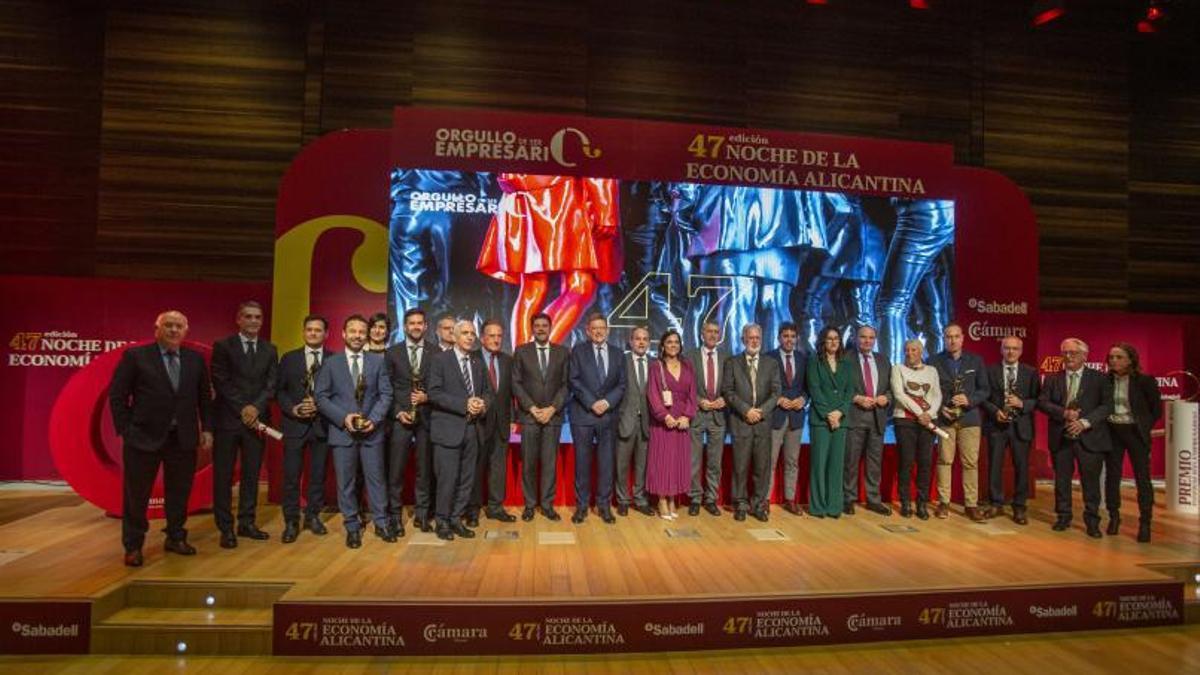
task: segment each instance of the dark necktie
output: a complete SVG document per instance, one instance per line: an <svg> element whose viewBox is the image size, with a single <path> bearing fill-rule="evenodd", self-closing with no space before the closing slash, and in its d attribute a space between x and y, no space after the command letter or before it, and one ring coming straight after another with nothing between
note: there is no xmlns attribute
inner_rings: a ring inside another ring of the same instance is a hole
<svg viewBox="0 0 1200 675"><path fill-rule="evenodd" d="M1015 367L1011 366L1006 366L1006 380L1007 386L1010 390L1015 387L1016 378Z"/></svg>
<svg viewBox="0 0 1200 675"><path fill-rule="evenodd" d="M246 354L251 362L254 360L256 355L256 341L246 341Z"/></svg>
<svg viewBox="0 0 1200 675"><path fill-rule="evenodd" d="M710 350L707 354L706 375L706 380L705 384L707 393L710 398L716 398L716 376L714 352Z"/></svg>
<svg viewBox="0 0 1200 675"><path fill-rule="evenodd" d="M169 378L173 391L178 392L180 381L180 373L179 354L175 351L166 351L167 361L167 370Z"/></svg>
<svg viewBox="0 0 1200 675"><path fill-rule="evenodd" d="M489 359L489 379L493 392L498 391L498 376L496 366L497 356L493 354Z"/></svg>
<svg viewBox="0 0 1200 675"><path fill-rule="evenodd" d="M538 346L539 360L539 368L542 376L545 377L548 367L547 347Z"/></svg>
<svg viewBox="0 0 1200 675"><path fill-rule="evenodd" d="M785 356L785 374L788 386L791 385L794 377L794 373L792 361L792 354L788 352Z"/></svg>
<svg viewBox="0 0 1200 675"><path fill-rule="evenodd" d="M469 368L469 357L462 357L461 361L462 367L462 376L467 389L468 397L474 397L475 393Z"/></svg>
<svg viewBox="0 0 1200 675"><path fill-rule="evenodd" d="M418 347L417 345L409 345L410 370L414 372L419 369L417 353Z"/></svg>
<svg viewBox="0 0 1200 675"><path fill-rule="evenodd" d="M602 380L606 378L607 374L607 370L604 356L604 351L602 347L596 347L596 358L598 371Z"/></svg>
<svg viewBox="0 0 1200 675"><path fill-rule="evenodd" d="M352 356L351 373L352 379L356 386L361 374L361 370L359 364L359 354L353 354Z"/></svg>
<svg viewBox="0 0 1200 675"><path fill-rule="evenodd" d="M645 366L645 356L639 356L637 360L638 361L637 368L637 373L639 388L644 390L646 381Z"/></svg>
<svg viewBox="0 0 1200 675"><path fill-rule="evenodd" d="M868 354L862 354L862 367L864 387L865 394L869 397L873 397L875 394L875 386L873 380L872 372L870 367L869 356Z"/></svg>

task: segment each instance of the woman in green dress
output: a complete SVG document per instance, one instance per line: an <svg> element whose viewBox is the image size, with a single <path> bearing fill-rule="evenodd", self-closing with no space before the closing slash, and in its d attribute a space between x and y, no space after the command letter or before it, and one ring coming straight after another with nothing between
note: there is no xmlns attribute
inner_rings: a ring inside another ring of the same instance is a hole
<svg viewBox="0 0 1200 675"><path fill-rule="evenodd" d="M843 508L843 478L846 435L845 417L848 413L853 391L850 365L843 360L843 345L840 332L836 328L826 327L820 331L817 348L807 368L807 382L812 407L809 415L810 429L810 480L809 513L816 517L839 518Z"/></svg>

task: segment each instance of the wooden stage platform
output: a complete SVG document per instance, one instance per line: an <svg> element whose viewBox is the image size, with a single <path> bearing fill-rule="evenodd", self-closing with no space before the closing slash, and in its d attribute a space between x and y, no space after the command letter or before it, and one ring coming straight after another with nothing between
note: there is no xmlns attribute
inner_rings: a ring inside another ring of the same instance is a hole
<svg viewBox="0 0 1200 675"><path fill-rule="evenodd" d="M1127 493L1122 535L1092 541L1079 523L1068 533L1051 532L1050 490L1041 490L1024 528L1005 518L975 525L956 506L949 520L884 517L866 511L836 520L797 517L775 507L769 523L733 521L732 514L682 516L673 523L635 513L609 526L593 515L583 526L537 518L530 523L483 520L476 539L447 542L414 531L391 545L367 533L361 550L345 549L339 516L329 515L330 534L320 538L304 531L295 544L281 544L282 517L274 504L261 508L260 524L273 535L267 543L241 539L237 550L220 549L210 515L188 520L197 557L164 556L157 533L147 539L145 568L122 566L118 523L90 505L51 493L0 491L0 604L4 621L29 627L23 644L40 643L43 653L146 653L328 655L611 653L782 646L1178 624L1197 619L1195 574L1200 573L1200 520L1157 510L1152 545L1135 543L1136 507Z"/></svg>

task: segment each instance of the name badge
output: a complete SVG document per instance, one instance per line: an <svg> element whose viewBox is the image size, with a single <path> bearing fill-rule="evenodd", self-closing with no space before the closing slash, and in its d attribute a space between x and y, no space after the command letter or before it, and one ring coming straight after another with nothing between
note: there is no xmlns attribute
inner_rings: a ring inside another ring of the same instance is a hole
<svg viewBox="0 0 1200 675"><path fill-rule="evenodd" d="M673 405L672 391L668 390L662 390L662 399L665 406L669 407Z"/></svg>

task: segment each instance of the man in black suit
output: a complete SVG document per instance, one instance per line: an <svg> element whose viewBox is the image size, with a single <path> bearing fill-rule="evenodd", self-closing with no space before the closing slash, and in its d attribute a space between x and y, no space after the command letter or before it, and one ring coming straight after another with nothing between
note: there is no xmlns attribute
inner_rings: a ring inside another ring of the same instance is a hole
<svg viewBox="0 0 1200 675"><path fill-rule="evenodd" d="M512 389L518 405L521 425L522 481L524 508L521 518L527 522L534 518L534 507L540 505L543 515L553 522L561 519L553 506L556 490L557 460L564 409L568 388L568 352L565 347L549 342L551 319L546 313L538 313L531 319L531 327L534 338L531 342L518 346L513 356Z"/></svg>
<svg viewBox="0 0 1200 675"><path fill-rule="evenodd" d="M476 463L487 411L493 402L493 396L481 360L473 352L476 340L474 323L463 320L454 325L455 346L433 357L430 367L428 393L431 404L431 436L434 446L435 476L439 487L436 499L437 537L444 540L452 540L455 535L465 538L475 537L475 533L462 522L472 490Z"/></svg>
<svg viewBox="0 0 1200 675"><path fill-rule="evenodd" d="M1107 534L1119 535L1121 494L1120 494L1124 455L1128 452L1136 481L1139 518L1138 542L1146 543L1150 541L1150 526L1152 517L1154 492L1150 477L1150 431L1162 414L1161 395L1155 378L1142 372L1137 349L1129 343L1119 342L1111 347L1108 354L1109 377L1113 388L1113 411L1107 421L1111 431L1112 451L1106 456L1105 477L1105 503L1110 516Z"/></svg>
<svg viewBox="0 0 1200 675"><path fill-rule="evenodd" d="M990 518L1002 515L1005 501L1003 477L1003 462L1005 450L1010 448L1014 475L1014 493L1012 497L1012 520L1019 525L1027 525L1026 502L1028 491L1030 445L1034 437L1034 412L1040 391L1039 373L1032 367L1019 362L1023 351L1023 341L1017 336L1008 336L1001 340L1002 362L987 367L990 395L983 403L989 450L989 487L990 505L984 512L985 517Z"/></svg>
<svg viewBox="0 0 1200 675"><path fill-rule="evenodd" d="M1107 378L1096 371L1085 367L1088 350L1086 343L1076 338L1068 338L1059 345L1065 370L1046 376L1038 401L1038 408L1049 416L1048 438L1055 474L1055 507L1057 518L1053 528L1056 532L1069 529L1073 514L1071 490L1074 470L1078 466L1085 505L1084 518L1088 537L1099 538L1103 536L1099 527L1100 475L1106 455L1111 449L1107 419L1112 411L1112 387Z"/></svg>
<svg viewBox="0 0 1200 675"><path fill-rule="evenodd" d="M143 565L142 545L149 526L146 511L159 466L163 467L166 526L165 551L192 556L197 550L187 542L185 525L188 501L195 471L197 445L204 450L212 448L213 438L210 431L211 391L207 368L199 352L181 346L188 329L187 317L177 311L167 311L155 318L155 343L129 348L122 356L109 387L110 410L116 431L122 438L123 481L122 536L125 565L135 567Z"/></svg>
<svg viewBox="0 0 1200 675"><path fill-rule="evenodd" d="M305 448L309 453L309 471L303 527L318 535L325 535L328 531L319 517L324 504L324 489L328 451L326 421L318 415L314 396L317 373L331 352L324 348L327 331L327 319L316 315L307 315L303 323L304 346L284 354L279 365L276 398L282 414L283 452L283 471L282 508L285 525L282 541L287 544L296 541L300 527L300 494Z"/></svg>
<svg viewBox="0 0 1200 675"><path fill-rule="evenodd" d="M721 379L722 396L730 408L729 422L733 439L733 465L731 490L736 520L744 522L748 509L755 518L763 522L768 520L767 503L769 499L771 430L769 420L778 400L783 383L777 361L761 356L762 328L751 322L742 328L743 353L726 359ZM754 488L748 500L748 481L753 476Z"/></svg>
<svg viewBox="0 0 1200 675"><path fill-rule="evenodd" d="M596 507L603 521L608 524L616 523L610 507L614 476L617 411L626 389L626 373L621 350L607 342L609 327L604 314L592 313L587 320L588 341L576 345L571 351L569 373L571 397L569 417L575 452L575 477L576 507L572 522L581 525L586 519L590 501L594 459L596 484Z"/></svg>
<svg viewBox="0 0 1200 675"><path fill-rule="evenodd" d="M615 489L619 515L627 517L630 504L638 511L646 515L653 515L645 487L650 415L646 390L650 365L647 353L650 342L649 330L644 326L637 326L632 329L629 342L630 350L623 360L623 366L626 370L626 393L621 402L619 410ZM631 467L633 474L633 490L631 495L629 487L629 478Z"/></svg>
<svg viewBox="0 0 1200 675"><path fill-rule="evenodd" d="M776 406L771 416L771 452L769 464L768 495L772 494L777 465L781 449L784 455L784 509L795 515L802 515L796 495L799 473L799 460L803 427L805 422L804 410L807 403L806 380L805 374L806 370L807 354L797 348L798 328L793 322L785 322L780 325L778 333L780 348L764 355L776 361L781 375L781 388Z"/></svg>
<svg viewBox="0 0 1200 675"><path fill-rule="evenodd" d="M702 345L689 356L697 384L698 409L689 426L691 445L691 483L689 491L689 515L698 515L701 505L710 515L719 516L721 512L717 503L721 479L724 444L728 409L721 390L723 369L727 357L717 350L722 334L722 324L712 321L705 321L701 330Z"/></svg>
<svg viewBox="0 0 1200 675"><path fill-rule="evenodd" d="M237 535L265 541L270 536L255 525L258 484L264 446L264 440L258 426L268 422L268 401L273 397L276 384L278 357L275 345L258 338L264 319L261 305L253 300L239 304L237 315L238 333L214 343L212 355L212 380L216 395L214 416L215 436L213 458L213 509L216 525L221 533L220 544L224 549L237 547ZM240 460L241 469L236 537L232 512L232 486L234 466Z"/></svg>
<svg viewBox="0 0 1200 675"><path fill-rule="evenodd" d="M486 517L503 522L514 522L516 518L504 510L507 482L508 452L512 419L512 357L502 351L504 335L503 325L494 318L483 322L480 354L482 358L486 377L495 398L485 414L483 433L480 444L472 493L465 515L467 526L478 527L478 514L484 504L483 495L485 482L487 486Z"/></svg>
<svg viewBox="0 0 1200 675"><path fill-rule="evenodd" d="M843 487L845 505L843 511L847 515L853 515L858 495L860 462L865 459L865 484L868 510L884 516L891 515L891 509L882 503L880 488L882 473L883 436L892 413L889 395L891 377L890 364L886 358L875 352L876 332L872 326L860 326L856 334L857 349L851 358L852 402L847 419L847 429L844 482Z"/></svg>
<svg viewBox="0 0 1200 675"><path fill-rule="evenodd" d="M424 310L414 307L405 311L403 319L405 340L386 349L385 361L393 392L392 406L390 411L391 429L387 460L388 508L391 526L399 538L404 536L403 498L404 476L411 454L416 454L414 527L426 532L432 531L431 520L434 488L432 447L429 437L430 410L426 391L430 364L433 356L441 352L437 344L427 339L427 322Z"/></svg>

